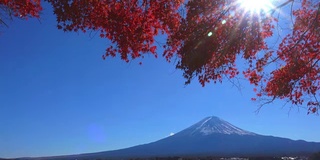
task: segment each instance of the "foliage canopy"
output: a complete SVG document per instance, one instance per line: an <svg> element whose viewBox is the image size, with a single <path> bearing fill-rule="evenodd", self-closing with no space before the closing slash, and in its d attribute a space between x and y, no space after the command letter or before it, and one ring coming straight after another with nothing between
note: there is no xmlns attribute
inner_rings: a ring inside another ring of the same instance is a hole
<svg viewBox="0 0 320 160"><path fill-rule="evenodd" d="M285 0L277 5L269 6L269 10L248 10L242 5L240 0L190 0L185 2L181 0L126 0L122 1L116 0L45 0L52 5L57 19L57 29L76 32L98 31L101 38L109 39L114 45L107 46L106 51L102 58L119 55L126 62L138 58L143 58L145 54L151 54L158 57L157 48L161 47L165 50L162 54L169 62L174 58L178 59L176 67L182 71L188 85L194 77L198 79L202 86L210 82L221 82L226 79L235 79L241 72L255 87L256 97L251 99L267 100L263 103L269 103L276 99L283 99L295 105L306 105L309 109L308 113L317 113L320 108L320 104L318 100L320 85L320 70L319 66L320 54L320 2L316 0ZM38 17L41 10L40 0L23 0L19 1L9 0L0 0L1 16L5 14L19 18ZM276 34L280 20L276 13L288 14L291 19L292 27L290 33L282 37ZM160 34L165 34L167 38L165 45L157 45L155 37ZM269 45L267 38L281 38L276 47ZM246 62L245 69L235 65L238 58ZM290 13L283 13L282 9L291 4ZM1 18L1 24L5 24Z"/></svg>

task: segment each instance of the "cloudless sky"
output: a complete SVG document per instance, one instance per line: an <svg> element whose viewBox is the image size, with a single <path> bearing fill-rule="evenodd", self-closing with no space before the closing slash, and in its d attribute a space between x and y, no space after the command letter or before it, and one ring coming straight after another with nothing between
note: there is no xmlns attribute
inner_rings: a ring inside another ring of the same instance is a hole
<svg viewBox="0 0 320 160"><path fill-rule="evenodd" d="M106 39L100 39L98 35L78 33L66 33L56 28L56 22L50 8L45 7L40 20L32 19L25 21L20 20L8 21L9 28L2 27L0 37L0 157L8 158L13 157L46 156L85 153L118 149L151 142L167 137L171 133L176 133L208 116L217 116L243 129L265 135L269 135L320 142L320 134L319 116L307 115L305 109L292 108L288 105L283 107L284 102L279 101L263 107L259 113L255 113L259 104L250 100L253 96L252 87L245 81L241 82L242 89L240 91L225 80L223 84L210 84L203 88L194 80L191 85L185 86L181 71L175 69L174 63L168 63L162 58L156 59L151 55L141 60L143 64L139 65L139 59L128 63L116 58L108 58L104 61L101 57L109 43Z"/></svg>

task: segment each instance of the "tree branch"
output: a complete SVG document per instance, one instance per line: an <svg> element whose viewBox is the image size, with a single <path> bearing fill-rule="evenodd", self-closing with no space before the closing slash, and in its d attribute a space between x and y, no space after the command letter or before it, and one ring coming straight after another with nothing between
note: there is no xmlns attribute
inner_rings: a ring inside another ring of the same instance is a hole
<svg viewBox="0 0 320 160"><path fill-rule="evenodd" d="M290 3L290 2L294 2L294 0L289 0L276 7L271 10L270 9L271 15L278 9Z"/></svg>

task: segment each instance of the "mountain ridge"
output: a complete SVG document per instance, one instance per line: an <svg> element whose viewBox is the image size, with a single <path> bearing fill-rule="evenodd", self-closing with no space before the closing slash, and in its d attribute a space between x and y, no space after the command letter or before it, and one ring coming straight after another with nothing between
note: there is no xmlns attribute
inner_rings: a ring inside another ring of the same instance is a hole
<svg viewBox="0 0 320 160"><path fill-rule="evenodd" d="M224 120L214 116L210 116L205 118L191 126L173 135L154 142L116 150L66 156L47 157L43 157L39 159L61 159L61 160L73 158L75 159L108 158L116 159L117 158L136 158L155 157L178 156L227 156L294 156L305 155L320 151L320 143L314 142L309 142L302 140L293 140L286 138L262 135L247 131L237 127Z"/></svg>

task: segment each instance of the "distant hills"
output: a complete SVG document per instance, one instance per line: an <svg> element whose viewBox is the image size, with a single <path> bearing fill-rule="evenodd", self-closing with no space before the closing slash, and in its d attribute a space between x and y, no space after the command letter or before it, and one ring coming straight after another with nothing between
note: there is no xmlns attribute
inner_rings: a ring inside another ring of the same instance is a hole
<svg viewBox="0 0 320 160"><path fill-rule="evenodd" d="M211 116L204 119L172 136L151 143L118 150L109 151L94 153L76 155L38 158L35 159L85 159L108 158L114 159L119 158L155 157L178 156L219 156L223 157L236 156L289 156L308 155L320 151L320 143L312 142L308 142L301 140L293 140L285 138L261 135L241 129L217 117Z"/></svg>

